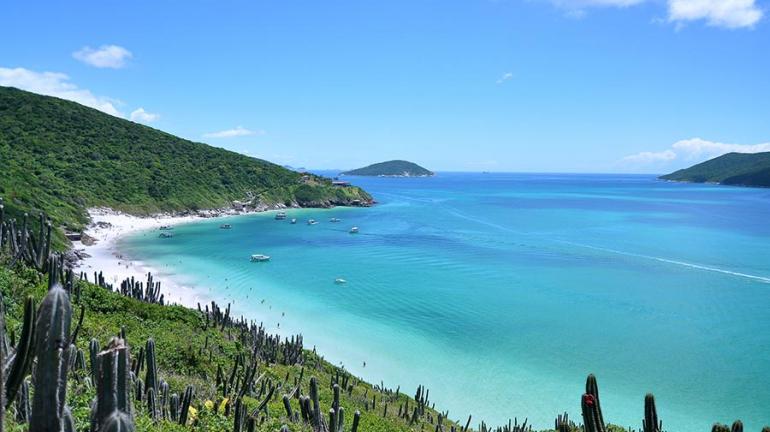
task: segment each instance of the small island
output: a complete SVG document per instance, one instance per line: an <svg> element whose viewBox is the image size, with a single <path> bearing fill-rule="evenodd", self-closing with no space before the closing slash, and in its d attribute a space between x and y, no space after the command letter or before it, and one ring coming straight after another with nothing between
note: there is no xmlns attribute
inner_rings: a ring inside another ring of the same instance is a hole
<svg viewBox="0 0 770 432"><path fill-rule="evenodd" d="M401 160L393 160L384 162L377 163L361 168L340 173L340 175L361 176L399 177L425 177L434 176L433 172L412 162Z"/></svg>
<svg viewBox="0 0 770 432"><path fill-rule="evenodd" d="M744 153L729 153L687 168L659 177L664 180L699 183L714 183L718 184L755 187L770 187L770 152L748 154Z"/></svg>

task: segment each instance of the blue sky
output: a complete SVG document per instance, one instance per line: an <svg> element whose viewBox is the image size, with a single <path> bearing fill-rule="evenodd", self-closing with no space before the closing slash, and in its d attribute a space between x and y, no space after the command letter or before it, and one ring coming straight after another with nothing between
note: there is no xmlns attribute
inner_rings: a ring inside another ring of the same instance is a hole
<svg viewBox="0 0 770 432"><path fill-rule="evenodd" d="M312 168L350 168L390 158L412 159L434 170L573 172L665 172L729 151L770 151L770 2L763 0L545 0L156 1L102 2L9 1L0 6L0 83L67 98L183 137L281 163Z"/></svg>

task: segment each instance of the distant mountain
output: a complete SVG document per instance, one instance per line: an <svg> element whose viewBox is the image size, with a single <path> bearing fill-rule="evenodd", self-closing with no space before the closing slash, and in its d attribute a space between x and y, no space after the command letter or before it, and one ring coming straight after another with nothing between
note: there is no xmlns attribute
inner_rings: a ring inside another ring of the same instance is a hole
<svg viewBox="0 0 770 432"><path fill-rule="evenodd" d="M729 153L682 170L659 177L666 180L700 183L716 183L726 185L735 185L761 187L770 187L770 152L748 154L744 153Z"/></svg>
<svg viewBox="0 0 770 432"><path fill-rule="evenodd" d="M393 160L374 164L361 168L341 173L341 175L364 176L380 176L403 177L420 177L433 176L434 173L412 162L401 160Z"/></svg>
<svg viewBox="0 0 770 432"><path fill-rule="evenodd" d="M238 200L254 207L291 206L311 207L365 203L372 198L358 187L335 187L328 178L291 171L269 162L211 146L182 139L167 133L95 110L73 102L0 86L0 197L4 198L5 213L15 218L33 210L43 210L58 224L77 231L87 221L87 207L104 206L134 214L224 208Z"/></svg>

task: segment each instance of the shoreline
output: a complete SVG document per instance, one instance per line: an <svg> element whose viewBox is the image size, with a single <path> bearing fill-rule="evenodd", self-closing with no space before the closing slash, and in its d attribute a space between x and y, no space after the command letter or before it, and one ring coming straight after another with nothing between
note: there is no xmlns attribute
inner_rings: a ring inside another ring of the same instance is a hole
<svg viewBox="0 0 770 432"><path fill-rule="evenodd" d="M123 280L133 277L138 281L145 283L148 273L152 274L154 279L162 282L161 291L167 304L177 304L196 309L198 304L205 304L212 300L202 295L200 291L180 283L178 279L141 261L123 255L118 246L118 241L126 236L145 231L158 230L161 226L168 225L175 226L214 218L219 219L282 210L278 208L273 208L250 211L220 211L186 215L166 214L158 214L144 217L132 215L107 208L102 207L86 209L91 222L83 231L83 237L92 239L85 243L81 240L72 241L71 253L79 257L73 269L85 273L90 282L94 282L94 272L102 272L104 279L116 289Z"/></svg>

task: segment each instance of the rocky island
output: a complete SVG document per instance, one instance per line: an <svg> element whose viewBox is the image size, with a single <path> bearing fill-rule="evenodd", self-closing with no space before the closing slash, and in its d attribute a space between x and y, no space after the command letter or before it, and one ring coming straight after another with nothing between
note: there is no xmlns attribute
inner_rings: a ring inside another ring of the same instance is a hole
<svg viewBox="0 0 770 432"><path fill-rule="evenodd" d="M384 162L377 163L364 167L340 173L341 175L360 176L404 177L425 177L434 176L433 172L412 162L401 160L393 160Z"/></svg>

